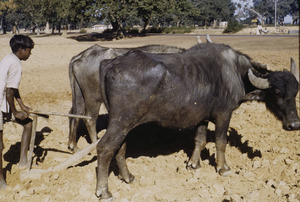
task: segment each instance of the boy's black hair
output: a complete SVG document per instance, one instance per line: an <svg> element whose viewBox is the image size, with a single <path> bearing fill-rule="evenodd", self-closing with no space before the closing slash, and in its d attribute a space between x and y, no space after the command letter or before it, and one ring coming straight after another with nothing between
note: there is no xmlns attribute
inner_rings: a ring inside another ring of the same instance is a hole
<svg viewBox="0 0 300 202"><path fill-rule="evenodd" d="M34 44L33 40L29 37L24 35L15 35L11 38L10 42L10 46L13 53L17 52L20 48L23 49L24 49L28 48L33 49L34 45Z"/></svg>

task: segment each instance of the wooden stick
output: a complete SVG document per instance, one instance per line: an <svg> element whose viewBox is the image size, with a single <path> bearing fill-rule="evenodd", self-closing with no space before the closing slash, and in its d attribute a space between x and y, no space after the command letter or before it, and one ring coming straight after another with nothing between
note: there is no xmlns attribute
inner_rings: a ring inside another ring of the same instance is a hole
<svg viewBox="0 0 300 202"><path fill-rule="evenodd" d="M30 170L32 161L32 157L33 153L35 140L36 136L36 132L37 120L38 114L40 114L42 113L38 113L36 114L31 112L33 117L33 123L31 136L30 147L28 153L27 172L26 172L28 175L29 171L34 173L35 172L42 173L40 174L45 173L53 171L59 171L68 168L68 167L73 165L93 150L94 150L101 139L101 138L96 141L85 148L79 151L72 156L68 159L53 168L51 166L49 169L45 170L41 169L37 171L34 170L36 169ZM47 114L43 114L44 115L49 115L49 113Z"/></svg>
<svg viewBox="0 0 300 202"><path fill-rule="evenodd" d="M50 112L34 111L30 111L31 114L35 114L48 115L62 116L71 117L78 118L91 119L91 117L89 116L78 115L72 114L58 113L54 112Z"/></svg>
<svg viewBox="0 0 300 202"><path fill-rule="evenodd" d="M32 158L34 147L36 135L37 118L37 116L33 116L33 121L32 126L31 137L29 150L27 156L27 170L30 170L32 161Z"/></svg>
<svg viewBox="0 0 300 202"><path fill-rule="evenodd" d="M51 171L59 171L68 168L70 166L75 164L79 160L84 157L93 150L94 150L101 139L101 138L95 142L91 144L82 150L81 150L76 153L71 157L65 161L54 167Z"/></svg>
<svg viewBox="0 0 300 202"><path fill-rule="evenodd" d="M66 169L71 166L78 162L79 160L95 149L101 138L95 142L91 144L82 150L79 151L69 158L53 168L54 167L51 167L47 169L37 169L25 170L19 174L22 179L32 178L35 177L40 177L40 175L50 172L55 172L60 171L64 169Z"/></svg>

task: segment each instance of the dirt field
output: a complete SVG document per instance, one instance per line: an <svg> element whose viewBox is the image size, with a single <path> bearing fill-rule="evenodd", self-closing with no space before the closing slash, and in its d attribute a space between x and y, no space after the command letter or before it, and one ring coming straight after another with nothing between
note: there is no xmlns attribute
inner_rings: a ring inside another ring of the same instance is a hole
<svg viewBox="0 0 300 202"><path fill-rule="evenodd" d="M109 188L117 201L258 201L300 201L300 131L289 132L282 129L282 124L271 113L267 111L265 105L257 102L249 102L243 104L234 112L228 133L229 139L226 153L227 161L232 170L232 176L222 177L215 172L215 145L213 141L214 125L210 124L209 137L210 141L202 153L201 169L194 171L185 169L193 148L193 144L191 131L178 131L156 128L140 128L134 132L129 140L127 159L128 167L137 179L131 184L126 184L117 178L117 170L115 162L112 163L109 178ZM20 88L21 95L26 104L36 110L55 112L68 113L71 106L71 94L68 73L68 64L71 58L75 55L96 43L103 46L112 47L135 47L150 44L162 44L188 48L196 44L196 36L187 36L158 36L131 38L116 41L94 42L81 42L59 36L42 37L32 37L36 45L29 60L23 63L23 75ZM8 187L0 192L0 201L99 201L95 195L96 179L96 150L87 156L76 165L57 173L49 173L33 178L20 178L20 171L17 164L19 157L20 142L22 129L19 125L7 123L4 130L4 170ZM299 37L217 36L210 36L215 43L225 43L247 54L257 61L268 64L272 70L281 70L290 66L290 57L294 58L299 68ZM45 169L58 164L71 156L67 148L68 138L68 121L66 117L52 116L48 119L38 118L36 146L33 162L33 169ZM11 36L0 36L0 58L2 59L10 50L8 42ZM79 145L82 149L88 145L85 136L79 139ZM299 97L296 104L299 112ZM105 130L101 130L99 136L103 134ZM153 138L148 134L155 134Z"/></svg>

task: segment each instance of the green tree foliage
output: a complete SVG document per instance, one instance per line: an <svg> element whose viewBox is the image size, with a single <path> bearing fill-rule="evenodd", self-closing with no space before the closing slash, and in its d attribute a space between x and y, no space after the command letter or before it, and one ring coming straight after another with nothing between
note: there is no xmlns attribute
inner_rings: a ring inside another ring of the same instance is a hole
<svg viewBox="0 0 300 202"><path fill-rule="evenodd" d="M230 0L118 0L116 1L110 0L14 0L0 0L0 15L2 23L5 27L6 23L13 24L18 24L22 21L23 25L31 28L44 26L50 22L53 32L56 27L59 31L61 26L66 26L70 24L74 25L78 28L84 27L100 21L112 25L113 31L117 36L121 36L126 27L136 25L141 25L145 32L149 26L160 29L171 25L177 27L194 25L207 26L223 21L227 21L233 18L236 7ZM274 18L274 0L254 0L254 5L253 9L270 21ZM298 13L299 4L298 0L286 0L284 1L278 1L278 16L283 17L288 13L299 18L299 11Z"/></svg>
<svg viewBox="0 0 300 202"><path fill-rule="evenodd" d="M56 26L60 27L61 23L66 25L68 23L77 24L83 26L96 20L101 20L113 26L113 30L117 35L121 35L125 25L137 23L143 26L144 30L147 30L150 24L158 26L165 26L174 25L178 26L196 24L209 24L215 20L219 21L227 19L233 15L234 7L229 0L120 0L116 1L108 0L67 0L63 1L59 0L11 0L17 7L15 13L20 13L23 18L23 22L29 22L31 27L40 26L45 26L46 22L52 23L52 28Z"/></svg>
<svg viewBox="0 0 300 202"><path fill-rule="evenodd" d="M258 12L260 15L264 16L264 20L268 23L270 24L273 23L275 15L275 4L274 0L253 0L254 8L254 10ZM299 17L299 9L298 11L299 5L299 0L288 0L280 1L277 0L277 18L279 19L283 19L286 15L290 14L293 15L297 15L298 12L298 19Z"/></svg>
<svg viewBox="0 0 300 202"><path fill-rule="evenodd" d="M111 23L114 33L116 33L118 37L122 37L123 35L122 31L124 27L124 25L126 21L130 16L134 16L137 15L137 1L133 0L121 0L117 1L107 0L102 0L97 2L98 11L101 18L101 19Z"/></svg>
<svg viewBox="0 0 300 202"><path fill-rule="evenodd" d="M237 20L232 18L233 19L229 20L228 25L224 31L223 33L235 33L243 29L243 25L240 24Z"/></svg>
<svg viewBox="0 0 300 202"><path fill-rule="evenodd" d="M1 25L1 29L3 30L3 34L6 34L7 26L7 18L9 18L9 16L13 11L14 13L15 7L15 6L13 2L13 0L0 0L0 9Z"/></svg>
<svg viewBox="0 0 300 202"><path fill-rule="evenodd" d="M191 0L191 1L195 8L197 8L195 15L194 15L196 19L200 20L204 26L209 25L215 21L222 21L229 20L234 15L235 7L231 0Z"/></svg>
<svg viewBox="0 0 300 202"><path fill-rule="evenodd" d="M156 24L160 24L160 19L166 19L168 15L172 12L172 9L175 9L176 1L174 0L146 0L142 1L137 1L137 17L141 19L143 22L143 28L145 32L147 30L149 26L151 21L156 21Z"/></svg>
<svg viewBox="0 0 300 202"><path fill-rule="evenodd" d="M194 9L192 3L190 1L182 0L177 0L175 6L174 11L172 13L174 17L173 18L176 23L177 28L178 27L182 24L186 24L188 20L189 22L191 15L192 17L191 13L193 10Z"/></svg>
<svg viewBox="0 0 300 202"><path fill-rule="evenodd" d="M291 10L290 8L290 13L288 13L292 16L293 22L293 24L296 24L299 20L299 0L292 0L294 1L290 4Z"/></svg>
<svg viewBox="0 0 300 202"><path fill-rule="evenodd" d="M93 15L95 12L95 0L63 0L65 1L57 0L0 0L0 16L5 25L7 20L9 23L18 24L22 22L24 27L30 28L34 30L41 26L45 26L47 22L52 24L52 32L54 32L54 28L57 28L60 32L61 24L65 26L70 22L75 24L79 23L81 26L85 22L90 22L95 19Z"/></svg>
<svg viewBox="0 0 300 202"><path fill-rule="evenodd" d="M63 12L63 16L60 16L64 19L75 24L79 23L80 28L87 25L88 24L95 21L99 18L99 12L101 8L97 7L96 2L98 1L94 0L66 0L64 4Z"/></svg>
<svg viewBox="0 0 300 202"><path fill-rule="evenodd" d="M26 22L27 22L27 26L32 28L35 29L35 27L39 25L45 21L45 16L43 11L42 8L44 1L42 0L13 0L14 5L15 3L16 8L15 12L18 13L23 13L24 18L22 20Z"/></svg>

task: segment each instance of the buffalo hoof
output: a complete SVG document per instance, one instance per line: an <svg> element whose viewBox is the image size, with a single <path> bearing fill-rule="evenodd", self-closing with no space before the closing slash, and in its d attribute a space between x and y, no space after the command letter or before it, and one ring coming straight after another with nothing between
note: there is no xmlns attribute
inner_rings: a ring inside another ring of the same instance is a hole
<svg viewBox="0 0 300 202"><path fill-rule="evenodd" d="M187 165L187 169L199 169L201 167L200 162L194 163L190 161L189 161Z"/></svg>
<svg viewBox="0 0 300 202"><path fill-rule="evenodd" d="M229 168L226 164L225 166L221 168L217 168L217 171L220 175L225 177L231 175L231 171L230 166Z"/></svg>
<svg viewBox="0 0 300 202"><path fill-rule="evenodd" d="M133 176L130 172L129 175L125 177L124 177L121 175L118 176L119 179L124 181L125 182L129 184L129 183L133 182L135 178L134 175Z"/></svg>
<svg viewBox="0 0 300 202"><path fill-rule="evenodd" d="M106 189L100 189L96 191L96 196L101 200L109 201L113 201L113 197L111 193L105 188Z"/></svg>
<svg viewBox="0 0 300 202"><path fill-rule="evenodd" d="M75 147L73 146L74 147L68 146L68 150L73 153L77 153L77 152L81 150L76 146Z"/></svg>

